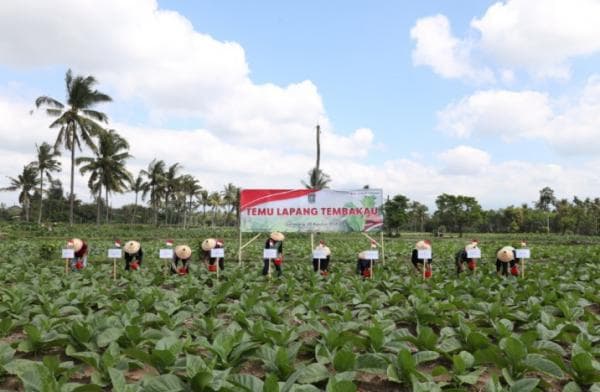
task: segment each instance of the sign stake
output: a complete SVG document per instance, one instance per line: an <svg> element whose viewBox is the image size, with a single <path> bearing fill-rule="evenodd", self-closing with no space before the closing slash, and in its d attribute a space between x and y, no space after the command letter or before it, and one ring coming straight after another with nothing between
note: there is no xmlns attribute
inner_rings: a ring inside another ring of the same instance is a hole
<svg viewBox="0 0 600 392"><path fill-rule="evenodd" d="M116 260L117 259L113 258L113 280L116 281L117 279L117 271Z"/></svg>

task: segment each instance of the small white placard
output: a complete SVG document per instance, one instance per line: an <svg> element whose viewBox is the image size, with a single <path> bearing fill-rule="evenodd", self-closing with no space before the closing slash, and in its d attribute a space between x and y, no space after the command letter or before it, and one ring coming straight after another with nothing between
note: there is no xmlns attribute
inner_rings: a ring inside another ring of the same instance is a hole
<svg viewBox="0 0 600 392"><path fill-rule="evenodd" d="M468 249L467 252L467 258L472 259L477 259L481 258L481 249L477 248L473 249Z"/></svg>
<svg viewBox="0 0 600 392"><path fill-rule="evenodd" d="M522 248L524 249L516 249L516 257L519 259L526 259L530 258L531 252L530 254L530 249L526 248Z"/></svg>
<svg viewBox="0 0 600 392"><path fill-rule="evenodd" d="M210 257L213 258L224 258L224 248L215 248L210 250Z"/></svg>
<svg viewBox="0 0 600 392"><path fill-rule="evenodd" d="M277 257L277 249L264 249L263 252L263 258L268 259L276 259Z"/></svg>
<svg viewBox="0 0 600 392"><path fill-rule="evenodd" d="M75 253L74 249L70 249L69 248L65 249L62 249L62 258L65 259L71 259L75 257L74 253Z"/></svg>
<svg viewBox="0 0 600 392"><path fill-rule="evenodd" d="M379 256L379 252L376 250L372 250L374 251L366 251L364 252L367 260L378 260Z"/></svg>
<svg viewBox="0 0 600 392"><path fill-rule="evenodd" d="M120 249L116 249L108 249L108 258L121 258L122 256L122 250Z"/></svg>
<svg viewBox="0 0 600 392"><path fill-rule="evenodd" d="M323 250L317 250L313 251L313 259L318 259L325 260L327 257L326 252Z"/></svg>
<svg viewBox="0 0 600 392"><path fill-rule="evenodd" d="M431 259L432 257L432 253L431 249L426 249L424 250L418 250L418 259Z"/></svg>
<svg viewBox="0 0 600 392"><path fill-rule="evenodd" d="M173 257L173 249L159 249L159 258L162 259L172 259Z"/></svg>

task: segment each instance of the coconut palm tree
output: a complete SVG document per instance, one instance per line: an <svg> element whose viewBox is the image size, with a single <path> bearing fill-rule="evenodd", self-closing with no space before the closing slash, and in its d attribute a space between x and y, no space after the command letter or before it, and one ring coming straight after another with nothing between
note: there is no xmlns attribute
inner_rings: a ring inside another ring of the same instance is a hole
<svg viewBox="0 0 600 392"><path fill-rule="evenodd" d="M25 214L25 220L29 222L30 209L32 196L32 192L38 184L38 170L31 164L24 167L22 173L15 178L11 177L8 177L12 185L4 188L0 188L0 191L20 191L18 198L19 203L21 204Z"/></svg>
<svg viewBox="0 0 600 392"><path fill-rule="evenodd" d="M142 195L142 199L145 200L147 195L150 194L150 204L154 211L154 224L158 226L158 210L163 193L164 195L165 161L153 159L147 169L140 172L147 180L144 184L144 187Z"/></svg>
<svg viewBox="0 0 600 392"><path fill-rule="evenodd" d="M42 217L43 193L44 191L43 186L44 174L50 183L52 180L52 172L58 172L61 168L61 163L56 159L61 153L44 141L39 147L36 143L37 160L30 164L39 172L39 192L40 198L38 218L38 224L41 224Z"/></svg>
<svg viewBox="0 0 600 392"><path fill-rule="evenodd" d="M102 131L99 136L98 150L94 157L81 157L76 160L77 165L84 164L80 169L82 175L90 172L90 179L88 185L93 192L97 190L99 199L103 188L105 198L104 202L106 207L106 221L108 224L109 214L109 195L112 193L121 193L128 189L128 185L132 182L132 176L125 166L126 160L132 157L128 152L129 146L126 140L119 135L115 130Z"/></svg>
<svg viewBox="0 0 600 392"><path fill-rule="evenodd" d="M223 205L229 207L227 214L227 221L231 214L235 209L237 212L238 202L239 193L240 189L231 183L228 183L224 188L222 192L222 197Z"/></svg>
<svg viewBox="0 0 600 392"><path fill-rule="evenodd" d="M169 222L169 202L175 199L176 194L180 187L181 183L181 178L178 174L182 168L181 164L175 163L169 167L164 176L165 183L164 184L165 190L164 194L165 202L165 223L168 224Z"/></svg>
<svg viewBox="0 0 600 392"><path fill-rule="evenodd" d="M308 171L309 179L308 183L304 181L301 181L304 186L308 189L314 189L319 190L323 189L328 188L328 185L331 180L329 176L323 172L320 168L320 134L321 132L319 124L316 127L316 163L315 167Z"/></svg>
<svg viewBox="0 0 600 392"><path fill-rule="evenodd" d="M185 230L187 223L187 213L192 211L193 201L194 198L198 198L201 194L202 188L197 179L190 175L184 175L181 179L181 190L187 199L189 197L187 208L184 209L184 221L183 226Z"/></svg>
<svg viewBox="0 0 600 392"><path fill-rule="evenodd" d="M108 118L105 113L92 109L96 104L112 101L111 97L95 89L96 79L92 76L85 76L78 75L74 77L69 68L65 78L67 97L67 106L54 98L46 96L41 96L36 99L35 103L38 108L42 106L46 107L47 114L58 118L50 124L50 128L59 129L55 143L55 147L62 145L71 152L70 196L70 208L69 219L71 226L73 223L74 193L75 147L81 151L81 145L82 141L95 152L96 148L93 138L101 132L102 128L97 122L107 122Z"/></svg>
<svg viewBox="0 0 600 392"><path fill-rule="evenodd" d="M135 199L134 204L131 221L132 225L135 221L136 213L138 201L138 196L140 192L144 192L146 188L142 174L142 172L140 172L133 182L131 184L129 189L130 191L135 193Z"/></svg>
<svg viewBox="0 0 600 392"><path fill-rule="evenodd" d="M212 219L211 226L214 226L216 220L217 210L223 205L223 201L220 193L218 192L211 192L208 198L208 205L211 206L212 214Z"/></svg>

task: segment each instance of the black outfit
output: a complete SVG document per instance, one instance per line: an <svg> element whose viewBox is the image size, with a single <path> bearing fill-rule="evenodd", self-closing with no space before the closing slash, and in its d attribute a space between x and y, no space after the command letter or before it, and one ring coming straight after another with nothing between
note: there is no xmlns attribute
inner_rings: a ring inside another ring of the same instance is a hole
<svg viewBox="0 0 600 392"><path fill-rule="evenodd" d="M362 275L364 275L365 270L369 269L371 265L371 260L358 258L357 261L357 274ZM373 265L375 265L375 260L373 260Z"/></svg>
<svg viewBox="0 0 600 392"><path fill-rule="evenodd" d="M321 259L320 262L320 270L323 271L328 271L328 268L330 260L330 255L328 255L325 259ZM319 269L319 260L314 258L313 257L312 262L314 271L317 272Z"/></svg>
<svg viewBox="0 0 600 392"><path fill-rule="evenodd" d="M203 255L203 259L205 263L206 262L210 265L214 265L217 260L217 258L216 258L211 257L211 252L210 250L206 251L202 249L201 250ZM224 258L218 258L219 259L218 263L219 267L220 270L224 270ZM223 246L221 245L216 245L215 248L223 248Z"/></svg>
<svg viewBox="0 0 600 392"><path fill-rule="evenodd" d="M456 253L455 258L455 262L457 275L461 273L463 271L463 267L464 263L468 263L471 259L468 259L466 250L465 249L461 249L460 251Z"/></svg>
<svg viewBox="0 0 600 392"><path fill-rule="evenodd" d="M283 241L275 241L269 238L265 244L265 249L277 249L278 258L280 258L283 253ZM263 263L264 265L262 271L262 275L267 275L269 268L269 259L263 259ZM277 272L277 276L282 276L282 269L280 265L275 265L274 259L273 261L274 265Z"/></svg>
<svg viewBox="0 0 600 392"><path fill-rule="evenodd" d="M496 269L497 273L501 272L502 275L507 276L509 275L508 267L509 263L511 268L513 268L517 263L516 253L513 249L513 256L514 256L513 260L508 263L503 262L497 258L496 263ZM497 252L501 249L500 247Z"/></svg>
<svg viewBox="0 0 600 392"><path fill-rule="evenodd" d="M418 268L418 264L419 264L423 265L425 261L424 259L419 259L418 256L418 251L417 249L413 249L411 257L411 261L414 267L417 268ZM428 259L427 262L427 264L431 264L432 263L432 259Z"/></svg>
<svg viewBox="0 0 600 392"><path fill-rule="evenodd" d="M124 253L125 265L125 270L130 270L130 263L137 261L138 265L141 267L143 259L143 251L141 247L140 248L135 254Z"/></svg>
<svg viewBox="0 0 600 392"><path fill-rule="evenodd" d="M174 255L174 258L171 264L170 269L172 274L178 274L179 265L181 262L181 267L183 267L184 268L186 273L189 273L189 262L191 257L186 259L182 259L180 258L176 255Z"/></svg>

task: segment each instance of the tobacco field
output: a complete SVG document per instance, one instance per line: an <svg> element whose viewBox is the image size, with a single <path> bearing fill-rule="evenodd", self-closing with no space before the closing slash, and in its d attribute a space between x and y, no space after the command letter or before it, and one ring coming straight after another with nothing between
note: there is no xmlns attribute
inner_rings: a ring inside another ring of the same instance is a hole
<svg viewBox="0 0 600 392"><path fill-rule="evenodd" d="M433 239L434 277L425 281L414 273L408 261L414 242L424 235L408 234L385 241L386 265L378 262L372 279L364 279L355 273L356 253L369 247L369 241L359 234L322 236L332 251L331 274L325 278L312 272L309 236L288 235L284 244L283 277L268 279L260 275L262 249L266 234L244 249L242 265L237 262L238 235L231 230L107 227L81 226L74 231L91 245L90 265L85 271L65 274L59 250L74 232L66 227L43 229L13 226L0 229L0 390L53 391L248 391L252 392L441 391L600 391L600 238L529 235L532 258L527 264L525 279L495 275L495 249L521 240L508 235L480 236L483 257L476 273L455 274L454 255L471 237ZM115 239L140 239L146 256L141 270L126 274L120 261L117 281L112 280L112 263L105 254ZM190 244L195 253L189 276L166 276L157 251L167 239ZM225 237L226 267L219 280L197 261L198 242L210 235Z"/></svg>

